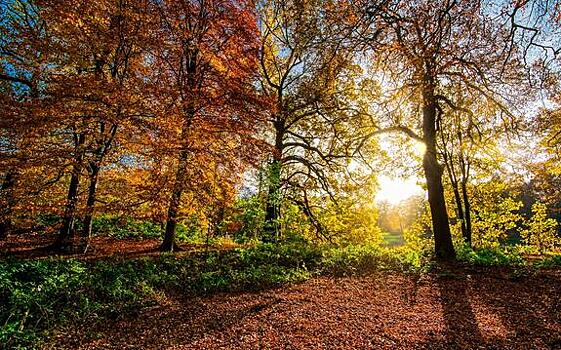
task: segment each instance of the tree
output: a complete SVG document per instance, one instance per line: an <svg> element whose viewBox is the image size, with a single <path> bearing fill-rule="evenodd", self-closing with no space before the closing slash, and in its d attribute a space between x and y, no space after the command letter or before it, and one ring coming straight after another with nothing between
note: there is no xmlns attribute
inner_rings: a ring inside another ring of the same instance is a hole
<svg viewBox="0 0 561 350"><path fill-rule="evenodd" d="M522 230L521 234L527 244L536 247L541 254L548 250L552 250L555 246L559 245L559 238L556 236L558 223L555 219L548 218L547 213L547 208L545 204L537 202L532 205L532 216L527 224L527 228Z"/></svg>
<svg viewBox="0 0 561 350"><path fill-rule="evenodd" d="M362 68L353 61L353 45L350 34L354 28L344 22L351 12L343 2L337 3L304 0L288 1L271 0L259 2L262 41L260 50L261 86L274 104L268 119L272 130L271 141L273 150L269 166L269 184L266 208L266 239L271 240L278 238L282 204L286 201L299 207L320 236L327 236L326 231L310 204L311 197L325 198L325 200L336 202L335 189L351 160L360 161L363 156L377 147L372 143L365 145L356 134L364 132L366 100L363 96L370 96L368 81L360 78Z"/></svg>
<svg viewBox="0 0 561 350"><path fill-rule="evenodd" d="M160 137L169 135L167 147L155 150L172 158L175 171L167 208L167 217L164 238L161 249L167 251L176 250L175 237L176 226L180 216L180 204L188 182L193 185L207 169L198 167L208 162L208 157L223 158L222 165L228 170L228 159L239 160L249 160L254 153L251 146L256 144L252 134L260 125L259 116L263 105L253 85L257 64L256 58L258 35L255 14L250 2L231 0L202 1L170 0L152 4L160 25L155 32L160 43L152 54L155 73L153 83L158 119L157 132Z"/></svg>
<svg viewBox="0 0 561 350"><path fill-rule="evenodd" d="M48 84L48 93L53 105L50 109L67 112L56 121L55 129L68 131L73 143L71 174L62 226L55 248L86 251L91 233L100 172L105 161L118 139L118 130L130 134L130 128L147 110L143 94L144 78L142 71L145 65L145 46L149 46L147 31L150 25L147 19L147 2L140 0L113 0L90 2L77 5L64 0L40 3L40 12L47 23L52 40L49 48L52 53L50 59L52 67ZM88 182L86 194L81 236L76 242L75 227L79 205L80 184Z"/></svg>
<svg viewBox="0 0 561 350"><path fill-rule="evenodd" d="M473 233L472 242L474 247L495 249L508 242L510 238L516 235L518 227L523 219L519 212L522 207L522 202L517 199L517 195L516 188L510 183L498 178L480 182L475 186L471 186L471 193L472 225Z"/></svg>
<svg viewBox="0 0 561 350"><path fill-rule="evenodd" d="M385 35L378 41L372 41L364 33L365 41L375 48L374 66L387 88L385 97L380 104L379 132L388 131L401 131L425 144L426 150L422 163L427 186L437 259L453 259L455 254L452 242L442 180L443 170L439 160L437 144L439 130L444 125L445 110L461 111L462 107L449 92L461 90L480 96L499 109L505 119L517 120L513 109L516 105L515 96L521 96L521 89L516 90L523 78L520 60L515 47L509 55L502 49L508 36L504 29L482 10L479 1L447 1L440 3L425 1L401 3L390 10L383 18L387 23ZM469 114L464 114L464 118L470 118ZM420 131L414 131L419 124Z"/></svg>
<svg viewBox="0 0 561 350"><path fill-rule="evenodd" d="M488 104L483 96L473 93L466 95L461 90L451 94L455 103L455 108L449 108L442 111L443 115L439 132L438 147L452 193L456 210L456 217L459 222L463 240L471 246L472 226L472 216L469 187L474 179L484 180L495 173L504 163L507 150L499 145L508 142L508 137L516 135L520 128L509 124L499 117L501 110L492 104Z"/></svg>

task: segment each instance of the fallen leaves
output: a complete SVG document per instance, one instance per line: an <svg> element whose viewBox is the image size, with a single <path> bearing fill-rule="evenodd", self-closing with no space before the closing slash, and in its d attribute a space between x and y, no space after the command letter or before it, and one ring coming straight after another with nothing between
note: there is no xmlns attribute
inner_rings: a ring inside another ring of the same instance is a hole
<svg viewBox="0 0 561 350"><path fill-rule="evenodd" d="M502 270L485 270L474 273L457 268L452 279L435 273L419 276L390 273L379 273L372 276L334 279L325 277L310 280L304 283L253 293L223 293L204 298L172 298L171 303L141 311L139 315L99 326L96 340L83 334L60 333L50 341L57 348L100 349L378 349L545 349L561 347L561 321L560 317L561 277L554 271L546 271L518 280L507 279Z"/></svg>

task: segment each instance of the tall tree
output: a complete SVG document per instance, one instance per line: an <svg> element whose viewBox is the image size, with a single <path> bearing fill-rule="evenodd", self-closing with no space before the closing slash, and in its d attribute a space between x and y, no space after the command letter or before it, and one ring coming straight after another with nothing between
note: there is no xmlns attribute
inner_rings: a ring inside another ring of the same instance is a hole
<svg viewBox="0 0 561 350"><path fill-rule="evenodd" d="M422 0L400 4L388 12L384 19L387 23L386 32L378 42L372 41L364 34L366 42L376 49L374 63L375 70L386 88L386 95L380 104L380 115L386 116L378 120L380 131L401 131L425 144L426 148L422 164L427 185L436 255L438 259L447 260L455 257L451 236L442 180L443 171L437 146L438 133L447 109L456 110L462 108L448 91L462 90L480 96L489 104L496 106L501 116L514 122L517 120L516 109L516 96L521 96L521 83L524 77L519 53L514 46L510 52L503 50L509 39L508 32L488 14L484 11L479 1L447 1L439 3ZM463 118L470 118L469 113Z"/></svg>
<svg viewBox="0 0 561 350"><path fill-rule="evenodd" d="M53 73L49 83L49 94L56 99L55 105L58 111L67 111L59 122L58 128L70 130L73 141L73 154L71 175L62 227L56 244L59 248L86 251L90 237L100 171L108 154L112 149L117 139L119 129L128 128L147 111L143 94L144 79L143 70L145 64L146 48L150 46L147 32L150 27L147 14L148 2L140 0L111 0L83 3L76 6L64 0L40 3L41 13L46 20L51 34L54 38L51 49L55 52L52 56ZM75 237L75 227L81 184L87 183L82 232L80 237Z"/></svg>
<svg viewBox="0 0 561 350"><path fill-rule="evenodd" d="M172 136L166 152L175 161L172 187L167 207L167 217L164 238L161 249L165 251L176 250L175 236L176 226L180 218L181 201L187 184L195 180L196 174L205 171L197 168L205 157L222 147L227 153L214 156L249 158L251 151L242 156L241 151L254 144L252 131L259 127L260 102L253 84L256 72L258 36L255 12L251 2L232 0L191 1L187 0L168 0L154 3L154 10L159 21L159 27L155 33L162 42L153 53L158 89L155 96L159 101L162 130Z"/></svg>
<svg viewBox="0 0 561 350"><path fill-rule="evenodd" d="M275 104L268 118L272 132L270 137L273 150L269 166L269 184L266 206L266 239L275 240L279 233L279 221L282 201L287 200L299 206L319 233L325 235L325 230L310 207L309 197L323 193L328 200L336 200L333 181L338 177L334 173L344 174L348 163L355 157L359 159L360 152L355 152L360 143L356 133L362 132L366 106L359 90L371 87L365 82L361 82L362 69L354 60L352 34L355 26L346 22L352 13L345 2L330 3L320 0L270 1L259 2L262 41L260 55L262 88ZM366 90L364 96L372 92ZM362 151L366 153L366 146Z"/></svg>

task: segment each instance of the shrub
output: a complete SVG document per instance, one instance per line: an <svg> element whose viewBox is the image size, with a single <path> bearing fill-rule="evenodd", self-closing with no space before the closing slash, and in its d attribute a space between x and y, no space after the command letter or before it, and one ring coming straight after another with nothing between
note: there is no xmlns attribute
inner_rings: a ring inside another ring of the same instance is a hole
<svg viewBox="0 0 561 350"><path fill-rule="evenodd" d="M547 217L547 205L537 202L532 205L532 217L527 223L527 227L520 232L526 244L537 249L541 253L553 250L555 246L559 245L559 239L556 235L557 229L557 220Z"/></svg>
<svg viewBox="0 0 561 350"><path fill-rule="evenodd" d="M503 248L489 248L473 249L466 245L457 247L457 254L458 260L469 263L469 264L487 266L521 266L525 264L525 261L520 250L515 247Z"/></svg>
<svg viewBox="0 0 561 350"><path fill-rule="evenodd" d="M546 257L543 259L537 261L534 265L535 268L550 268L561 267L561 255L557 254L553 255L551 255Z"/></svg>
<svg viewBox="0 0 561 350"><path fill-rule="evenodd" d="M141 220L136 220L132 218L120 218L115 216L104 215L94 218L92 224L92 231L94 235L103 235L118 239L131 238L152 238L161 237L162 233L162 229L160 225L151 221Z"/></svg>

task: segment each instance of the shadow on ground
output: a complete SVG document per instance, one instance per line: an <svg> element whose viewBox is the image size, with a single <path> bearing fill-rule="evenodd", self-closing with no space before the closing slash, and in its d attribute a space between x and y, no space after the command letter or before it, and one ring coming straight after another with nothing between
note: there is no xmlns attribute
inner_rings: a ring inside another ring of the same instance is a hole
<svg viewBox="0 0 561 350"><path fill-rule="evenodd" d="M90 332L84 332L82 327L61 332L50 340L53 348L105 349L411 349L540 349L559 348L561 336L560 302L561 278L557 272L544 272L534 276L514 278L510 272L489 270L475 273L459 270L445 276L434 274L418 276L384 273L358 278L317 278L300 284L254 293L225 293L203 298L170 298L160 306L139 311L137 315L97 326Z"/></svg>

